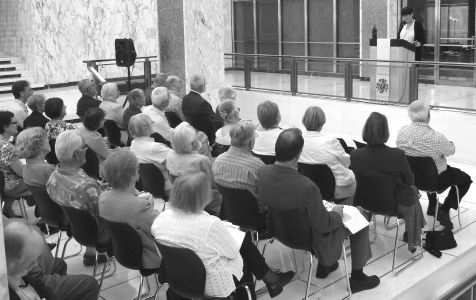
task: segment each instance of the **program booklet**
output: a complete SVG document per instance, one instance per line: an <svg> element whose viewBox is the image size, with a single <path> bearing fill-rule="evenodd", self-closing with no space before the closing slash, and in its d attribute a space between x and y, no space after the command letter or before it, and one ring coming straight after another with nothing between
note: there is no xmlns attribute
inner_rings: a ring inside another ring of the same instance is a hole
<svg viewBox="0 0 476 300"><path fill-rule="evenodd" d="M343 205L343 222L345 227L353 234L357 233L364 228L369 225L369 222L356 207L347 205ZM335 205L334 203L323 200L324 205L328 211L332 211L332 209Z"/></svg>

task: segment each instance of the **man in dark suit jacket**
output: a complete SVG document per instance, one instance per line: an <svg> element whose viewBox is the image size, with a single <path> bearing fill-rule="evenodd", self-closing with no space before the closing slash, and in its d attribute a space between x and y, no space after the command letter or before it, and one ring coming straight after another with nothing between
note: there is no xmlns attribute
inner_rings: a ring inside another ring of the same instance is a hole
<svg viewBox="0 0 476 300"><path fill-rule="evenodd" d="M213 125L213 121L215 117L215 114L209 102L204 99L201 95L206 89L206 81L203 75L195 74L190 79L190 86L191 90L190 93L183 97L182 104L182 112L189 123L196 129L205 133L209 140L211 146L214 143L216 130Z"/></svg>
<svg viewBox="0 0 476 300"><path fill-rule="evenodd" d="M92 81L88 79L84 79L78 83L78 87L82 95L77 104L77 114L82 121L85 113L88 109L92 107L99 107L101 101L94 98L97 93L96 87Z"/></svg>

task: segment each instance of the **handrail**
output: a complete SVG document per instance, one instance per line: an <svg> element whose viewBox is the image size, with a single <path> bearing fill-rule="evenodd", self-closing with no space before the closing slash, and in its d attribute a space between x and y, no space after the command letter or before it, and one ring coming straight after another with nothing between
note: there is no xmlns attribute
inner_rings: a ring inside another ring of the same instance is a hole
<svg viewBox="0 0 476 300"><path fill-rule="evenodd" d="M365 62L388 63L411 64L441 66L473 67L476 68L476 63L451 63L439 62L417 61L406 61L384 60L371 59L349 58L327 57L305 56L278 55L258 54L252 54L230 53L226 53L223 55L228 56L250 57L259 58L286 58L291 59L310 60L308 59L317 60L333 61L354 62Z"/></svg>
<svg viewBox="0 0 476 300"><path fill-rule="evenodd" d="M106 59L88 60L83 60L83 63L90 63L95 62L93 63L102 62L111 62L116 60L115 58L113 59ZM138 57L135 59L144 59L149 58L150 61L154 61L157 60L157 56L144 56L142 57Z"/></svg>

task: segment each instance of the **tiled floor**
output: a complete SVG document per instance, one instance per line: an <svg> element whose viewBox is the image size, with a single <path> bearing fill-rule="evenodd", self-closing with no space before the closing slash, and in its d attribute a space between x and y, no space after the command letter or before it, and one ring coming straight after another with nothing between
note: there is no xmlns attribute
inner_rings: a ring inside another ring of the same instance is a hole
<svg viewBox="0 0 476 300"><path fill-rule="evenodd" d="M378 236L375 242L371 245L373 256L364 270L369 275L378 275L381 279L381 284L374 290L353 295L351 299L390 299L446 264L476 244L476 187L474 183L461 204L461 217L463 224L463 229L455 235L458 244L457 248L444 251L443 256L439 259L427 253L421 261L397 277L392 276L391 269L396 229L386 230L383 224L383 217L377 217ZM102 289L101 296L106 299L128 299L133 297L137 294L139 275L138 271L129 270L117 264L118 269L115 275L110 278L105 279ZM314 260L310 291L315 299L315 293L322 286L323 299L342 299L347 295L344 277L344 265L341 259L339 269L328 276L325 280L318 280L314 277L317 261ZM268 264L271 268L283 270L291 270L293 258L291 250L276 241L266 249L265 257ZM306 252L304 256L304 272L302 276L288 285L277 299L304 299L309 263L309 256ZM476 96L471 96L475 89L468 89L464 92L460 87L452 93L452 87L433 86L428 94L434 99L447 97L455 101L466 98L468 105ZM68 87L41 91L48 97L55 96L60 97L66 102L68 114L75 114L76 102L80 95L75 87ZM78 256L67 260L69 274L91 274L93 268L82 266L82 257ZM269 84L268 88L285 87L287 83L281 74L266 74L266 78L255 79L260 84ZM399 249L397 259L397 265L401 265L410 258L410 253L402 240L403 228L397 237ZM449 161L451 165L463 169L476 181L476 166L460 162L458 163ZM326 85L331 91L340 91L341 87L339 82L333 79L319 81L319 85ZM67 253L73 253L79 249L77 243L73 241L68 246ZM9 104L4 100L11 97L0 94L0 109L4 108ZM424 193L421 201L422 207L425 212L429 201ZM426 216L427 224L426 229L431 228L434 218ZM151 293L155 292L156 286L154 278L150 278L151 288ZM165 299L166 286L159 292L159 299ZM300 269L302 264L301 254L296 252L297 261ZM232 83L232 77L238 74L227 74L227 83ZM56 241L57 234L48 237L48 241ZM309 89L316 87L310 78L308 84ZM457 226L456 214L452 212L453 223ZM259 299L270 299L269 295L265 293ZM262 249L265 242L261 241L258 248ZM349 271L351 262L349 257L348 261ZM347 143L352 146L350 138ZM258 288L263 285L260 281ZM33 213L30 207L29 214Z"/></svg>

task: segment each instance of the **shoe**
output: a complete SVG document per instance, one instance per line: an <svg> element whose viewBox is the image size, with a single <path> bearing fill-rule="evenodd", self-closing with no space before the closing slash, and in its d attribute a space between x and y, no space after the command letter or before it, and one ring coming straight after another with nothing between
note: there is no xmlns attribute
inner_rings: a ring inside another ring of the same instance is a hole
<svg viewBox="0 0 476 300"><path fill-rule="evenodd" d="M269 294L271 298L277 297L283 290L283 287L287 285L293 278L295 274L293 271L289 271L285 273L276 273L279 277L275 282L269 283L266 284L267 289Z"/></svg>
<svg viewBox="0 0 476 300"><path fill-rule="evenodd" d="M84 254L83 257L83 265L88 267L89 266L93 266L95 263L95 255L88 254ZM107 255L101 254L99 254L98 257L98 264L100 264L105 263L108 259Z"/></svg>
<svg viewBox="0 0 476 300"><path fill-rule="evenodd" d="M365 278L365 280L361 281L357 281L350 278L350 287L353 294L362 291L372 289L378 286L380 282L380 281L379 277L375 275L371 276L368 276L364 274Z"/></svg>
<svg viewBox="0 0 476 300"><path fill-rule="evenodd" d="M339 262L337 260L337 262L330 266L325 266L321 264L318 264L317 270L316 273L316 277L320 279L324 279L327 278L328 275L336 270L337 270L338 266L339 266Z"/></svg>
<svg viewBox="0 0 476 300"><path fill-rule="evenodd" d="M53 249L56 249L54 248L58 245L55 243L48 243L48 245L50 249L51 252Z"/></svg>
<svg viewBox="0 0 476 300"><path fill-rule="evenodd" d="M449 215L449 212L447 212L443 210L439 210L437 217L437 221L439 221L441 225L447 228L452 229L454 227Z"/></svg>
<svg viewBox="0 0 476 300"><path fill-rule="evenodd" d="M403 238L403 242L408 243L408 233L406 232L404 232Z"/></svg>

